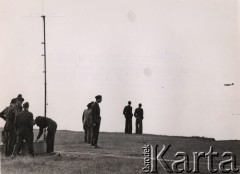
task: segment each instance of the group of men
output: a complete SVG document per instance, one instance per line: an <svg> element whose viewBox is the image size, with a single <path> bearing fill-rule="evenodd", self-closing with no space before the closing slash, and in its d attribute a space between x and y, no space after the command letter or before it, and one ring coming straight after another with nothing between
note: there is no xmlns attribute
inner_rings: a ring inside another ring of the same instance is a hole
<svg viewBox="0 0 240 174"><path fill-rule="evenodd" d="M33 142L34 138L33 129L35 123L39 128L39 133L36 139L37 142L43 133L43 128L47 128L48 133L46 138L47 148L47 153L54 152L54 141L57 125L54 121L49 118L38 116L34 121L33 114L29 110L29 102L25 102L23 105L24 99L20 93L16 98L12 99L9 106L4 109L0 114L0 117L6 121L2 133L2 140L4 145L5 151L5 156L7 157L11 156L12 158L21 153L24 141L25 141L28 147L30 155L34 157L34 149Z"/></svg>
<svg viewBox="0 0 240 174"><path fill-rule="evenodd" d="M98 140L100 127L101 121L100 110L99 103L103 102L102 101L102 97L101 95L97 95L95 98L96 100L95 102L91 102L88 104L87 105L87 109L84 110L82 118L83 126L83 128L85 132L84 141L89 144L95 148L99 148L98 144L97 146Z"/></svg>
<svg viewBox="0 0 240 174"><path fill-rule="evenodd" d="M124 107L123 113L125 117L126 121L125 126L125 133L128 134L132 134L132 119L133 115L132 110L131 101L128 101L128 105ZM143 130L142 125L143 115L144 113L142 108L142 104L141 103L137 106L139 107L135 109L134 115L136 118L136 134L142 134L142 128Z"/></svg>
<svg viewBox="0 0 240 174"><path fill-rule="evenodd" d="M93 102L93 101L87 104L87 109L85 109L82 116L83 128L85 133L84 137L84 141L89 144L91 144L94 148L98 148L99 146L97 145L100 127L101 120L99 103L103 102L102 101L102 97L103 96L99 95L95 97L97 101ZM124 107L123 113L126 119L125 132L127 134L132 134L132 119L133 115L132 110L131 101L129 101L127 106ZM143 112L142 105L140 102L139 107L135 109L134 115L136 118L136 134L142 134L142 128Z"/></svg>
<svg viewBox="0 0 240 174"><path fill-rule="evenodd" d="M0 114L0 117L6 121L4 128L2 132L2 138L5 148L5 156L10 156L14 157L20 153L23 146L23 142L25 141L28 147L30 153L34 158L34 151L33 142L34 138L33 129L34 124L40 127L39 133L36 139L37 142L42 135L44 129L47 128L47 135L46 139L47 147L47 153L51 153L54 152L54 145L55 135L57 128L56 122L49 118L45 117L39 116L34 120L33 115L29 110L29 103L27 102L23 103L24 99L20 93L17 97L11 100L10 106L6 107ZM85 132L84 141L89 144L90 144L95 148L99 148L98 144L97 146L98 141L101 119L99 103L103 102L102 101L102 96L100 95L95 96L96 102L91 102L87 105L87 109L84 110L82 118L83 126ZM131 101L129 101L127 106L124 107L123 113L126 119L125 132L127 134L132 134L132 119L133 115L132 110ZM142 134L142 127L143 113L142 104L140 103L138 108L135 109L134 115L136 118L136 134Z"/></svg>

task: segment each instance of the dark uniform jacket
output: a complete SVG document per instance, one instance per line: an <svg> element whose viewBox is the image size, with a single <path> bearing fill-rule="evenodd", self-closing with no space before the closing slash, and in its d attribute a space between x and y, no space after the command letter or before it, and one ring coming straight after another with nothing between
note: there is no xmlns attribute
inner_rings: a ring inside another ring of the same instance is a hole
<svg viewBox="0 0 240 174"><path fill-rule="evenodd" d="M6 115L8 112L9 107L7 107L1 112L0 113L0 117L6 121ZM22 110L22 105L17 105L13 107L15 108L15 114L20 113Z"/></svg>
<svg viewBox="0 0 240 174"><path fill-rule="evenodd" d="M137 108L135 111L134 115L136 118L140 118L143 119L143 109L141 108Z"/></svg>
<svg viewBox="0 0 240 174"><path fill-rule="evenodd" d="M18 104L15 106L18 113L22 112L23 110L23 108L21 104Z"/></svg>
<svg viewBox="0 0 240 174"><path fill-rule="evenodd" d="M5 109L6 122L4 128L5 131L12 131L13 128L14 130L14 124L15 118L17 114L17 112L14 106L12 105L11 105Z"/></svg>
<svg viewBox="0 0 240 174"><path fill-rule="evenodd" d="M17 133L18 134L32 134L33 132L33 114L30 112L26 110L25 110L21 112L16 116L15 123L15 125Z"/></svg>
<svg viewBox="0 0 240 174"><path fill-rule="evenodd" d="M124 116L125 114L125 118L131 118L133 116L132 109L132 108L129 104L127 107L126 105L123 111Z"/></svg>
<svg viewBox="0 0 240 174"><path fill-rule="evenodd" d="M92 122L93 124L98 123L100 123L101 119L100 112L100 108L98 103L96 101L92 106Z"/></svg>
<svg viewBox="0 0 240 174"><path fill-rule="evenodd" d="M43 133L43 129L46 128L47 128L48 133L52 131L56 131L57 125L58 124L54 121L52 119L40 116L38 119L37 126L39 126L40 130L39 128L39 133L37 137L37 139L39 139Z"/></svg>

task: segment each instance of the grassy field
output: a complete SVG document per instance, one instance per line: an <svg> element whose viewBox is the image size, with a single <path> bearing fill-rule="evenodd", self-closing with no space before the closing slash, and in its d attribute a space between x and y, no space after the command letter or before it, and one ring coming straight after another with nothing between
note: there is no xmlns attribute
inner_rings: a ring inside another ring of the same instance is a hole
<svg viewBox="0 0 240 174"><path fill-rule="evenodd" d="M25 174L30 173L47 173L51 174L58 173L62 174L75 173L84 173L82 174L91 173L119 173L127 174L142 173L143 161L143 157L142 155L143 151L142 147L147 144L159 145L158 151L160 151L163 144L171 146L169 150L164 157L166 159L175 159L174 155L178 151L182 151L188 153L191 161L192 159L192 152L208 152L210 146L213 146L215 152L219 152L220 157L224 151L231 151L237 156L237 164L239 167L240 161L240 141L215 141L211 139L202 138L174 137L155 135L138 135L134 134L130 135L121 133L100 133L99 142L101 148L97 149L92 148L91 146L83 142L83 132L63 131L58 131L56 135L55 147L56 155L38 155L33 159L29 157L18 157L14 159L6 158L2 156L1 161L1 170L2 174L9 173L21 173ZM208 173L207 169L206 160L202 159L200 166L201 173ZM158 164L159 173L166 173L162 167ZM217 158L214 165L216 166L221 158Z"/></svg>

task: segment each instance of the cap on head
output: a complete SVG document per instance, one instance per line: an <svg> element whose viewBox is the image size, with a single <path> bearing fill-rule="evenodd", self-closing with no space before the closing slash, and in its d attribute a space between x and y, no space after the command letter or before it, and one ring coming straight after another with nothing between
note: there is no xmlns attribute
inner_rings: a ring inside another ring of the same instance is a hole
<svg viewBox="0 0 240 174"><path fill-rule="evenodd" d="M92 108L91 107L94 102L90 102L87 106L88 108Z"/></svg>
<svg viewBox="0 0 240 174"><path fill-rule="evenodd" d="M100 95L98 95L94 98L98 99L102 99L102 96Z"/></svg>
<svg viewBox="0 0 240 174"><path fill-rule="evenodd" d="M131 101L128 101L128 104L131 105Z"/></svg>
<svg viewBox="0 0 240 174"><path fill-rule="evenodd" d="M29 108L29 104L30 103L26 102L23 104L23 108Z"/></svg>
<svg viewBox="0 0 240 174"><path fill-rule="evenodd" d="M16 99L19 101L22 101L23 103L24 99L23 97L22 99L22 94L19 94Z"/></svg>
<svg viewBox="0 0 240 174"><path fill-rule="evenodd" d="M10 104L16 104L17 100L15 97L14 99L12 99Z"/></svg>

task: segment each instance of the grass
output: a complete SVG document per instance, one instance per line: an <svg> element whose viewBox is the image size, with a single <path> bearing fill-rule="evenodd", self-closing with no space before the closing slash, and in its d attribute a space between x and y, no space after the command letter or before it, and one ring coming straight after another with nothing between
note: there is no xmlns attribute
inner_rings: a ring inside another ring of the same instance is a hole
<svg viewBox="0 0 240 174"><path fill-rule="evenodd" d="M56 135L55 147L56 155L46 156L48 155L41 155L37 156L33 159L29 157L19 157L12 159L2 157L1 162L1 170L2 174L17 173L25 174L30 173L38 174L42 173L51 174L58 173L62 174L75 173L84 173L82 174L91 173L97 173L104 174L119 173L127 174L142 173L143 158L142 154L143 152L142 147L146 144L159 144L159 152L163 144L168 145L172 145L165 157L167 159L175 159L174 156L177 151L183 151L189 154L189 158L193 158L191 156L192 152L196 151L198 152L202 151L207 153L209 150L209 146L213 146L215 152L216 150L220 155L225 151L231 151L236 155L238 166L240 163L240 153L239 149L240 145L240 141L217 141L210 139L196 137L192 138L184 137L174 137L155 135L140 135L132 134L132 135L120 133L100 133L99 144L102 148L96 149L92 148L90 145L83 143L83 132L63 131L58 131ZM206 163L201 163L200 168L202 173L208 173ZM159 173L166 173L159 164Z"/></svg>

